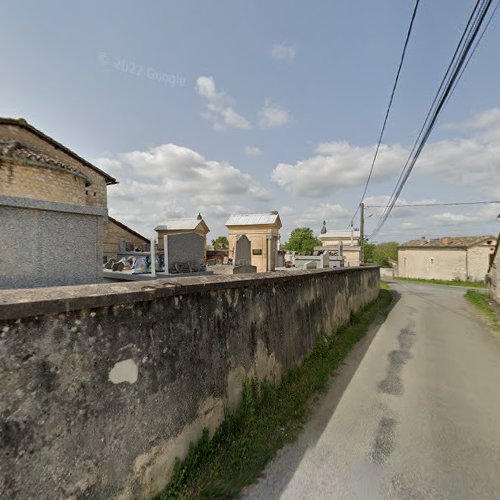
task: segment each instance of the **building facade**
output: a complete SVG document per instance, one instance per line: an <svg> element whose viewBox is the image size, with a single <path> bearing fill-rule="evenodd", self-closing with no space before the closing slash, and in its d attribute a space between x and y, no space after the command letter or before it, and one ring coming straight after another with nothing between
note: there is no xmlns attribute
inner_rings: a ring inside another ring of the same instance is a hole
<svg viewBox="0 0 500 500"><path fill-rule="evenodd" d="M107 185L115 184L116 180L69 149L29 124L23 119L0 118L0 232L2 239L0 258L0 288L12 288L91 283L100 281L102 263L104 226L107 214Z"/></svg>
<svg viewBox="0 0 500 500"><path fill-rule="evenodd" d="M225 224L228 229L229 253L229 258L234 260L234 253L236 241L240 235L244 235L250 240L251 246L251 265L256 267L258 272L274 271L277 266L280 236L279 232L282 226L278 212L274 212L261 214L252 214L232 215Z"/></svg>
<svg viewBox="0 0 500 500"><path fill-rule="evenodd" d="M423 239L408 241L398 247L398 269L397 273L399 277L429 279L472 281L484 281L496 246L496 238L492 236L475 236L473 237L446 237L435 239Z"/></svg>
<svg viewBox="0 0 500 500"><path fill-rule="evenodd" d="M341 245L344 258L344 265L352 267L359 266L361 262L361 249L360 240L361 236L359 230L352 227L346 230L327 230L326 225L326 221L323 221L323 226L320 232L319 238L322 244L322 248L325 249L334 251L338 250L339 245Z"/></svg>
<svg viewBox="0 0 500 500"><path fill-rule="evenodd" d="M119 221L109 216L105 225L104 243L103 246L103 262L107 262L110 258L118 259L121 254L130 254L136 252L145 252L149 251L150 244L150 240L135 231Z"/></svg>

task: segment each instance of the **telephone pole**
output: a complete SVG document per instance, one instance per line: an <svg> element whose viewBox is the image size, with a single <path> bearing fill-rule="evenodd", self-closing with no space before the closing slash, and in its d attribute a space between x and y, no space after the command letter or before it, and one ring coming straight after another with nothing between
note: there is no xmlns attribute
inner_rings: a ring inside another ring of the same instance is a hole
<svg viewBox="0 0 500 500"><path fill-rule="evenodd" d="M364 210L365 206L363 202L361 202L360 205L360 264L363 265L364 263Z"/></svg>

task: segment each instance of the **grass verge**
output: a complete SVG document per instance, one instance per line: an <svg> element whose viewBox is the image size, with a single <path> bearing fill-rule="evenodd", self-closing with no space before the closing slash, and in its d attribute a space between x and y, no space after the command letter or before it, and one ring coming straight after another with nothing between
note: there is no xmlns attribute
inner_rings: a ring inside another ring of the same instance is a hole
<svg viewBox="0 0 500 500"><path fill-rule="evenodd" d="M389 290L390 288L390 284L384 281L380 281L379 284L380 289L383 290Z"/></svg>
<svg viewBox="0 0 500 500"><path fill-rule="evenodd" d="M428 279L409 278L395 277L394 280L399 281L417 282L424 283L445 285L454 286L461 286L471 288L486 288L486 284L484 282L466 281L450 280Z"/></svg>
<svg viewBox="0 0 500 500"><path fill-rule="evenodd" d="M492 329L500 332L500 318L497 312L490 304L490 299L486 293L480 292L473 290L468 290L465 294L465 298L475 307L479 310L482 315L486 318Z"/></svg>
<svg viewBox="0 0 500 500"><path fill-rule="evenodd" d="M254 482L266 465L283 445L295 439L310 413L312 398L328 387L331 375L339 366L353 345L363 337L378 314L387 312L392 300L392 292L382 289L378 298L361 311L353 315L349 324L338 329L330 335L318 338L311 352L300 365L290 370L277 386L248 380L244 386L242 401L237 411L227 416L211 440L206 430L198 443L191 446L187 457L183 462L177 461L171 481L166 490L157 498L163 500L175 498L231 498L237 495L243 487Z"/></svg>

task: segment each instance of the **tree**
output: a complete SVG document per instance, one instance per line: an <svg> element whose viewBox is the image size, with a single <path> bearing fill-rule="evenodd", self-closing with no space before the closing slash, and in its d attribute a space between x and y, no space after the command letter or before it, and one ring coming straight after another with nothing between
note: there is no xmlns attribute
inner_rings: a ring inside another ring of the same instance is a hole
<svg viewBox="0 0 500 500"><path fill-rule="evenodd" d="M397 261L398 256L397 253L398 242L386 242L378 244L369 243L365 243L365 262L370 262L379 265L383 267L391 267L390 261Z"/></svg>
<svg viewBox="0 0 500 500"><path fill-rule="evenodd" d="M227 237L225 236L219 236L214 240L212 240L212 244L214 247L214 249L226 249L229 247L229 243Z"/></svg>
<svg viewBox="0 0 500 500"><path fill-rule="evenodd" d="M312 229L306 227L296 228L297 229L292 230L290 237L288 241L285 245L285 249L291 251L295 251L303 255L308 255L312 254L314 247L321 246L321 241L315 237Z"/></svg>
<svg viewBox="0 0 500 500"><path fill-rule="evenodd" d="M374 263L374 252L377 244L365 242L364 247L364 262L369 263Z"/></svg>

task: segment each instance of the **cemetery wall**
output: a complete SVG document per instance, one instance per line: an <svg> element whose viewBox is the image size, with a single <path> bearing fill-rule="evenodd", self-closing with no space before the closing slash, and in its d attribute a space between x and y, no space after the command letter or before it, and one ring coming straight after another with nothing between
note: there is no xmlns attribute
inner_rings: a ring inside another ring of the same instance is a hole
<svg viewBox="0 0 500 500"><path fill-rule="evenodd" d="M213 432L221 422L226 408L234 408L240 400L243 381L249 377L275 382L309 352L316 338L347 322L351 314L378 297L379 271L376 266L330 270L292 271L248 275L192 277L157 281L0 291L0 427L2 434L0 453L0 498L150 498L167 485L176 455L183 458L191 441L197 441L205 427Z"/></svg>
<svg viewBox="0 0 500 500"><path fill-rule="evenodd" d="M107 210L103 208L64 204L26 198L10 197L0 195L0 228L1 242L0 263L0 289L40 287L44 286L93 283L102 281L102 253L103 227Z"/></svg>

